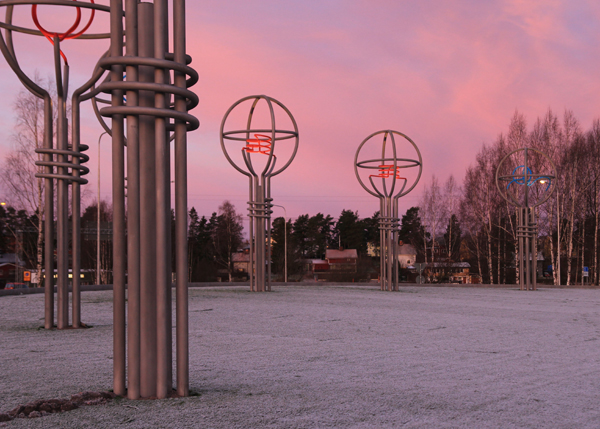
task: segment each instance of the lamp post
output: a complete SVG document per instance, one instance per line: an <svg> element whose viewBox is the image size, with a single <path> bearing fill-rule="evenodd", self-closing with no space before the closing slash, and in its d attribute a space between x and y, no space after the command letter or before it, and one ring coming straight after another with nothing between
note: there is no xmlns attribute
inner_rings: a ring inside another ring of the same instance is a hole
<svg viewBox="0 0 600 429"><path fill-rule="evenodd" d="M285 207L278 205L273 204L274 207L279 207L283 209L284 211L284 281L286 284L288 280L287 269L287 213Z"/></svg>
<svg viewBox="0 0 600 429"><path fill-rule="evenodd" d="M101 283L100 272L101 274L100 249L100 180L101 176L100 169L101 164L100 155L100 146L101 140L104 135L108 134L108 132L104 132L99 136L98 143L98 173L97 196L97 284L100 285Z"/></svg>

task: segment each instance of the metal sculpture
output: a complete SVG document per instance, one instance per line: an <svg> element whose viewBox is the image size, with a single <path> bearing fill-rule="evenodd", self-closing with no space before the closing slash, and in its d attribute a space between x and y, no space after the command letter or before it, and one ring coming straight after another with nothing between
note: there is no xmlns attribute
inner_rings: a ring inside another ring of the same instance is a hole
<svg viewBox="0 0 600 429"><path fill-rule="evenodd" d="M198 81L198 74L188 65L192 60L186 53L185 26L185 0L156 0L152 3L143 3L136 0L111 0L110 7L66 0L5 0L0 5L7 7L6 22L0 24L6 31L6 41L0 36L0 49L19 78L30 91L45 101L45 120L44 161L37 164L45 167L45 172L38 176L46 179L45 257L47 278L53 270L52 234L53 230L52 180L58 180L58 327L62 329L68 325L68 277L67 184L73 183L73 326L79 318L79 185L88 182L81 177L89 170L79 164L89 158L80 152L88 147L79 143L79 102L92 99L96 115L111 118L111 127L102 120L101 124L112 137L113 165L113 202L114 392L132 399L147 397L166 398L172 391L171 244L170 139L174 140L176 237L176 309L177 393L185 397L189 392L187 285L187 131L198 128L199 121L187 112L198 104L198 97L187 89ZM12 43L12 31L45 36L53 43L58 97L57 149L52 146L52 101L49 94L29 79L19 67ZM68 147L66 125L66 103L68 76L67 58L60 48L61 41L76 38L110 38L110 48L98 62L91 79L73 93L72 148ZM64 33L50 33L41 26L37 17L36 4L71 6L77 9L76 23ZM12 24L13 7L18 4L32 4L33 19L39 31L17 27ZM110 12L110 34L84 35L94 17L94 11ZM53 291L51 282L46 283L46 328L52 328ZM82 30L77 31L81 18L80 8L92 9L92 14ZM125 147L127 147L127 218L125 214ZM173 52L169 52L169 13L171 17ZM111 94L110 101L99 99L100 92ZM107 70L109 75L96 87L97 83ZM100 109L97 103L107 103L111 105ZM61 75L61 58L65 69Z"/></svg>
<svg viewBox="0 0 600 429"><path fill-rule="evenodd" d="M412 191L419 181L422 171L422 157L416 144L405 134L391 130L383 130L374 133L365 138L357 149L354 161L354 168L357 179L363 188L370 194L378 198L380 202L379 227L380 231L380 287L382 291L398 291L398 285L399 264L398 257L398 199ZM381 157L359 161L359 154L368 142L375 137L383 135L382 145L380 151ZM409 143L416 153L416 159L401 157L398 150L395 136L399 136ZM409 185L409 179L400 175L403 169L418 168L418 172ZM369 174L368 178L371 188L366 185L361 177L358 169L363 169L368 173L376 169L375 174Z"/></svg>
<svg viewBox="0 0 600 429"><path fill-rule="evenodd" d="M251 291L271 291L271 215L272 211L271 184L271 178L283 172L291 163L296 155L299 142L298 127L290 111L280 102L270 97L262 95L244 97L232 105L225 114L221 123L220 136L221 147L229 163L238 171L249 178L249 188L248 215L250 219L249 231L250 241L250 256L249 267L250 287ZM236 128L226 131L227 120L234 109L246 101L251 103L245 129ZM289 157L280 168L276 169L278 159L275 153L276 143L294 138L294 146ZM253 127L253 120L256 114L256 109L262 99L268 108L267 116L270 120L270 125L261 127ZM227 148L225 143L242 142L240 150L243 164L245 169L233 160ZM276 107L280 108L291 122L293 130L284 130L276 127ZM262 166L256 167L262 160Z"/></svg>
<svg viewBox="0 0 600 429"><path fill-rule="evenodd" d="M88 161L89 157L83 153L89 146L80 143L79 120L80 103L86 98L82 95L96 82L92 79L74 91L71 99L72 115L71 124L72 128L71 145L68 140L67 102L68 98L69 68L67 56L61 49L61 42L72 39L93 39L108 38L108 34L85 34L94 19L96 11L108 11L109 7L92 3L85 3L61 0L2 0L0 7L6 7L5 21L0 23L5 32L4 36L0 35L0 49L7 62L25 87L34 95L44 100L44 135L43 148L37 149L36 153L43 155L43 160L35 163L45 169L35 177L44 179L45 200L44 204L45 314L45 329L54 328L54 289L53 280L54 274L54 181L57 181L57 309L56 328L63 329L69 327L69 234L68 191L71 184L72 208L72 327L81 328L80 292L80 185L86 184L87 180L81 177L90 171L82 164ZM56 147L53 142L53 105L51 95L25 74L19 64L13 44L13 32L45 37L53 45L57 100L56 107L57 116ZM74 23L65 33L53 33L46 30L39 22L37 8L38 4L68 6L76 8L77 15ZM13 14L15 5L31 5L31 15L37 30L13 25ZM81 8L90 10L89 20L81 27Z"/></svg>
<svg viewBox="0 0 600 429"><path fill-rule="evenodd" d="M189 395L187 223L187 131L198 128L200 122L187 112L198 104L198 97L188 89L198 81L198 74L188 65L192 60L186 53L185 20L185 0L156 0L152 4L135 0L110 0L111 44L109 53L98 62L99 69L110 71L109 76L93 91L94 95L102 92L111 94L110 106L95 109L103 116L111 118L113 191L113 259L114 333L114 392L132 399L153 397L164 398L172 393L171 250L170 131L174 140L176 287L176 383L178 396ZM125 161L127 165L127 217L125 209ZM168 52L171 39L174 52ZM170 39L169 26L173 31ZM125 51L123 45L125 32Z"/></svg>
<svg viewBox="0 0 600 429"><path fill-rule="evenodd" d="M539 150L531 148L522 148L513 151L506 155L500 162L496 171L496 185L500 194L507 202L516 206L517 226L519 278L520 290L537 290L537 237L538 233L535 208L548 200L555 188L556 168L548 156ZM514 168L505 163L509 158L512 162ZM544 171L548 171L540 174L533 171Z"/></svg>

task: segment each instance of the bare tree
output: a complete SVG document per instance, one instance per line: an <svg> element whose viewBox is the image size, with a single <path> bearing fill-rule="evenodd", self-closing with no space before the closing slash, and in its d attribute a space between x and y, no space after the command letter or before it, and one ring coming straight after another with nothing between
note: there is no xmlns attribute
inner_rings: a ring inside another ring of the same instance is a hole
<svg viewBox="0 0 600 429"><path fill-rule="evenodd" d="M35 173L42 173L42 168L35 165L35 161L41 161L43 156L34 151L43 147L44 119L44 101L22 88L14 105L14 109L16 116L15 130L11 137L13 148L4 159L3 172L0 178L12 201L16 205L35 215L32 219L32 226L37 232L37 250L36 255L25 255L36 266L38 286L42 287L43 277L42 273L43 243L44 191L43 180L35 177ZM40 78L36 72L35 81L42 86L52 86Z"/></svg>
<svg viewBox="0 0 600 429"><path fill-rule="evenodd" d="M444 200L437 176L433 175L429 186L425 190L419 206L419 210L424 229L431 235L431 261L435 262L435 255L436 239L439 234L441 227L446 225L444 222L447 216L447 212Z"/></svg>

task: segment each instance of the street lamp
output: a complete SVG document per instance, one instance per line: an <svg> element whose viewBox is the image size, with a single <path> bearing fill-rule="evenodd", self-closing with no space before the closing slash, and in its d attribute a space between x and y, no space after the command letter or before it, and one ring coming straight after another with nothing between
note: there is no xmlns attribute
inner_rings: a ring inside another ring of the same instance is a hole
<svg viewBox="0 0 600 429"><path fill-rule="evenodd" d="M109 133L105 131L99 136L98 143L98 173L97 196L97 284L99 285L101 284L100 271L101 273L100 252L100 176L100 167L101 163L100 156L100 145L102 137Z"/></svg>
<svg viewBox="0 0 600 429"><path fill-rule="evenodd" d="M288 221L287 217L287 213L285 207L278 205L272 204L272 206L282 208L284 211L284 265L284 281L286 284L288 280L287 267L287 221Z"/></svg>

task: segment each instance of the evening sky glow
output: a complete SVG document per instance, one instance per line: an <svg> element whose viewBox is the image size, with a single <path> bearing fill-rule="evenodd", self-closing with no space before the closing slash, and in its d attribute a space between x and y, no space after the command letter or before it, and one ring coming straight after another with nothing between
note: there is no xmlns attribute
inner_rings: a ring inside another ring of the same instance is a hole
<svg viewBox="0 0 600 429"><path fill-rule="evenodd" d="M242 212L246 213L247 178L234 170L222 155L218 133L222 117L231 104L247 95L266 94L284 103L294 115L300 131L300 146L297 157L287 170L272 180L274 203L285 206L290 217L321 212L337 218L342 209L358 210L360 217L371 216L378 208L377 200L362 189L354 176L353 164L356 148L367 135L382 129L393 129L409 135L420 148L424 162L423 179L413 192L400 200L400 214L416 204L433 173L443 181L452 173L460 183L483 143L489 143L506 130L516 109L525 115L530 125L550 108L561 116L565 109L571 109L586 130L599 115L600 70L600 4L595 1L397 1L323 0L317 1L261 0L207 0L187 2L188 50L201 81L192 89L200 96L200 105L191 112L201 120L200 129L189 134L189 206L208 216L227 198ZM71 91L86 81L97 59L108 46L106 41L73 40L62 44L71 65ZM3 58L0 62L0 112L0 158L9 150L14 121L13 104L21 85ZM53 73L50 43L40 37L17 35L16 48L21 65L30 76L36 68L43 77ZM90 145L89 203L96 197L97 140L102 131L89 108L83 108L82 143ZM102 139L102 199L110 199L110 165L109 138ZM96 32L107 32L107 18L99 16L92 29ZM31 27L28 7L23 7L18 15ZM51 20L41 20L53 29ZM274 216L284 214L277 207Z"/></svg>

